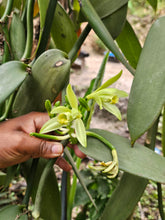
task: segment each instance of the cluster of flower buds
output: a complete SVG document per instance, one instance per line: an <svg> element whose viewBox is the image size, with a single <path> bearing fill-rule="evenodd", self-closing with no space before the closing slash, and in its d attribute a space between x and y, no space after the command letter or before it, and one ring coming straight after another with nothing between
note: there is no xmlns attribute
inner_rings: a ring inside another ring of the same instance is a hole
<svg viewBox="0 0 165 220"><path fill-rule="evenodd" d="M105 163L106 162L100 162L98 165L94 166L89 165L89 169L90 168L96 171L100 171L101 173L106 175L107 177L111 179L116 177L118 173L118 159L116 149L113 149L112 152L113 161L109 161Z"/></svg>

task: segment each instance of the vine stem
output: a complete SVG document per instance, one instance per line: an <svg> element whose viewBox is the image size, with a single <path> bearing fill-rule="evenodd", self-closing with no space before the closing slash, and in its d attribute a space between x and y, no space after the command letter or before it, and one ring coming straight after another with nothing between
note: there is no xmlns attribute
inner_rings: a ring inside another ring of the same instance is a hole
<svg viewBox="0 0 165 220"><path fill-rule="evenodd" d="M38 159L33 159L29 174L28 173L27 183L27 187L25 195L23 200L23 204L27 207L29 202L30 197L32 192L34 181L37 168L39 159L37 158Z"/></svg>
<svg viewBox="0 0 165 220"><path fill-rule="evenodd" d="M69 59L73 62L75 57L76 57L76 55L83 43L91 30L91 28L89 24L87 24L87 25L83 31L82 32L78 39L75 43L74 45L68 54Z"/></svg>
<svg viewBox="0 0 165 220"><path fill-rule="evenodd" d="M161 220L165 220L165 217L163 207L163 203L162 188L161 183L157 183L157 187L158 197L158 203L159 211L161 218Z"/></svg>
<svg viewBox="0 0 165 220"><path fill-rule="evenodd" d="M162 129L162 149L163 155L165 158L165 104L164 106L163 112L163 116Z"/></svg>
<svg viewBox="0 0 165 220"><path fill-rule="evenodd" d="M161 183L157 183L158 200L158 202L159 212L162 220L165 220L165 216L163 208L163 203L162 192L162 188ZM163 107L163 114L162 129L162 134L161 141L162 147L163 157L165 157L165 104Z"/></svg>
<svg viewBox="0 0 165 220"><path fill-rule="evenodd" d="M51 28L53 21L53 19L57 3L57 0L50 0L49 3L46 16L44 25L40 41L37 51L35 59L37 59L45 50L49 39Z"/></svg>
<svg viewBox="0 0 165 220"><path fill-rule="evenodd" d="M102 142L106 145L112 150L116 149L115 148L110 142L103 137L93 132L89 131L86 132L87 136L88 136L96 138Z"/></svg>
<svg viewBox="0 0 165 220"><path fill-rule="evenodd" d="M12 8L14 0L8 0L7 3L7 5L6 5L4 13L0 20L1 23L6 22L7 17L10 15Z"/></svg>
<svg viewBox="0 0 165 220"><path fill-rule="evenodd" d="M74 171L80 182L88 196L94 206L97 211L98 211L98 209L95 203L95 202L89 192L85 184L83 179L78 170L72 157L68 149L66 148L65 147L64 151L68 159L71 164Z"/></svg>
<svg viewBox="0 0 165 220"><path fill-rule="evenodd" d="M6 100L5 105L5 110L4 114L0 117L0 122L6 119L10 110L10 108L13 102L14 94L15 93L11 94L8 100Z"/></svg>
<svg viewBox="0 0 165 220"><path fill-rule="evenodd" d="M71 137L69 136L71 135L57 136L52 135L42 134L33 132L29 134L31 135L29 136L34 136L38 138L48 139L55 140L65 140Z"/></svg>

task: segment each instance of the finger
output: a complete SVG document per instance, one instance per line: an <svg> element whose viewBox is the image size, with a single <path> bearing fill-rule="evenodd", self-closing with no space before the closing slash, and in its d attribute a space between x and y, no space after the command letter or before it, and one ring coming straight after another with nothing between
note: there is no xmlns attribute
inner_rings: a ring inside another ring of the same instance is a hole
<svg viewBox="0 0 165 220"><path fill-rule="evenodd" d="M60 168L67 172L69 172L72 168L72 166L62 157L58 157L56 163Z"/></svg>
<svg viewBox="0 0 165 220"><path fill-rule="evenodd" d="M82 152L80 150L77 145L73 145L73 148L76 155L82 159L86 157L86 155Z"/></svg>
<svg viewBox="0 0 165 220"><path fill-rule="evenodd" d="M23 143L21 149L19 146L17 150L18 151L22 153L22 154L27 155L27 154L31 157L35 158L39 157L48 158L54 158L60 156L63 152L63 148L62 144L58 142L48 141L34 137L30 137L27 133L24 137Z"/></svg>
<svg viewBox="0 0 165 220"><path fill-rule="evenodd" d="M48 115L48 113L36 113L38 114L34 115L34 122L37 129L40 129L43 125L44 123L50 119Z"/></svg>

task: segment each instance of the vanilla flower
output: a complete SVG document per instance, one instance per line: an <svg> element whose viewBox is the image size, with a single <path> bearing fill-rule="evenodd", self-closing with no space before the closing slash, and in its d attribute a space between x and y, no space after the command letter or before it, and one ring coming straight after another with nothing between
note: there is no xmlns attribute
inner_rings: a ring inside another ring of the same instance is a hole
<svg viewBox="0 0 165 220"><path fill-rule="evenodd" d="M85 97L88 99L92 99L96 101L96 103L100 106L100 110L101 109L105 108L106 110L114 115L120 120L121 120L121 114L118 108L115 104L117 104L119 99L119 98L123 97L127 97L128 95L127 93L121 90L120 90L113 88L106 88L108 87L119 79L122 73L122 71L114 77L105 82L105 83L96 90L90 94Z"/></svg>
<svg viewBox="0 0 165 220"><path fill-rule="evenodd" d="M40 133L47 133L53 131L59 130L64 128L68 129L68 133L70 136L74 136L73 132L70 132L74 130L75 131L75 135L78 140L82 146L86 147L87 146L86 135L86 131L84 125L84 124L81 118L82 116L79 110L78 109L78 101L76 96L72 89L71 85L70 84L67 86L66 95L68 100L71 108L63 106L54 107L51 111L50 113L53 114L57 115L56 116L47 121L43 126L40 131Z"/></svg>

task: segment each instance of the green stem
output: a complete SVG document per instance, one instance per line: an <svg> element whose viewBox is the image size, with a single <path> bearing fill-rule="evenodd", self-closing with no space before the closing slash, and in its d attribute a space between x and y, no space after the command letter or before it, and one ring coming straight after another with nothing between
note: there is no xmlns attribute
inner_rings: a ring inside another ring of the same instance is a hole
<svg viewBox="0 0 165 220"><path fill-rule="evenodd" d="M163 203L162 190L161 183L157 183L157 187L158 197L158 203L159 211L161 218L161 220L165 220L165 216L163 208Z"/></svg>
<svg viewBox="0 0 165 220"><path fill-rule="evenodd" d="M165 106L164 104L163 112L163 116L162 129L162 149L163 155L165 158Z"/></svg>
<svg viewBox="0 0 165 220"><path fill-rule="evenodd" d="M49 5L48 7L46 16L44 26L41 37L38 49L37 48L37 53L35 59L37 59L45 50L49 39L51 28L53 21L53 19L57 3L57 0L51 0L49 1Z"/></svg>
<svg viewBox="0 0 165 220"><path fill-rule="evenodd" d="M154 124L149 130L147 134L147 138L145 144L145 146L150 148L150 149L154 150L155 146L157 131L158 127L159 117L158 117ZM157 183L158 200L158 206L160 215L162 219L163 220L165 220L165 217L163 209L163 203L162 192L162 188L160 183Z"/></svg>
<svg viewBox="0 0 165 220"><path fill-rule="evenodd" d="M69 53L68 54L69 59L73 62L75 57L76 57L76 55L78 51L82 45L89 33L91 29L90 25L88 23L87 25L79 37Z"/></svg>
<svg viewBox="0 0 165 220"><path fill-rule="evenodd" d="M71 219L72 210L75 196L77 184L77 176L74 174L73 176L71 189L70 190L68 201L67 214L67 219ZM79 169L81 163L81 159L77 157L76 162L76 168Z"/></svg>
<svg viewBox="0 0 165 220"><path fill-rule="evenodd" d="M8 100L6 100L5 105L5 110L4 114L0 117L0 122L6 119L10 110L10 108L13 102L14 94L10 95L10 96Z"/></svg>
<svg viewBox="0 0 165 220"><path fill-rule="evenodd" d="M65 147L64 151L67 157L71 164L73 169L81 184L88 196L90 200L96 209L97 211L98 209L96 205L95 202L89 192L85 184L83 179L80 174L77 168L71 155L68 149L66 148Z"/></svg>
<svg viewBox="0 0 165 220"><path fill-rule="evenodd" d="M32 191L34 183L34 181L35 177L38 164L39 159L37 158L38 159L33 159L29 174L28 173L27 183L27 187L25 195L23 200L23 204L25 204L27 208L29 201Z"/></svg>
<svg viewBox="0 0 165 220"><path fill-rule="evenodd" d="M0 22L6 22L8 18L8 17L10 14L11 13L14 0L8 0L7 3L4 13L0 20Z"/></svg>
<svg viewBox="0 0 165 220"><path fill-rule="evenodd" d="M25 4L21 18L22 23L23 21L23 23L26 30L27 25L26 21L27 13L27 5L28 1L26 1Z"/></svg>
<svg viewBox="0 0 165 220"><path fill-rule="evenodd" d="M92 137L96 138L102 142L106 145L112 150L116 149L115 148L110 142L103 137L98 134L95 133L90 131L86 131L86 135Z"/></svg>
<svg viewBox="0 0 165 220"><path fill-rule="evenodd" d="M101 85L105 70L106 64L108 60L109 54L109 50L104 57L103 61L102 62L98 73L96 78L91 92L95 91L99 86L100 88L100 84ZM90 128L90 124L94 111L95 101L93 100L89 100L89 104L88 104L91 110L87 112L86 113L84 121L85 121L86 127L88 129Z"/></svg>
<svg viewBox="0 0 165 220"><path fill-rule="evenodd" d="M34 4L35 0L28 0L27 7L27 13L26 17L27 21L26 20L27 24L27 36L25 50L23 55L21 59L23 60L30 59L31 55L32 48L33 44L33 16Z"/></svg>
<svg viewBox="0 0 165 220"><path fill-rule="evenodd" d="M52 135L42 134L33 132L29 134L31 135L29 136L34 136L38 138L48 139L53 140L65 140L70 138L70 136L69 135L59 136Z"/></svg>
<svg viewBox="0 0 165 220"><path fill-rule="evenodd" d="M68 178L68 173L64 171L63 170L62 177L61 183L62 181L61 188L61 220L66 220L67 218L67 207L68 209L67 204L67 196L68 184L67 186L68 180L67 182Z"/></svg>

